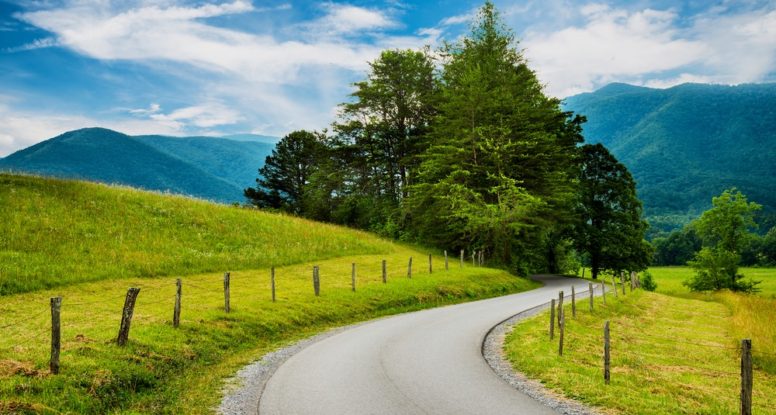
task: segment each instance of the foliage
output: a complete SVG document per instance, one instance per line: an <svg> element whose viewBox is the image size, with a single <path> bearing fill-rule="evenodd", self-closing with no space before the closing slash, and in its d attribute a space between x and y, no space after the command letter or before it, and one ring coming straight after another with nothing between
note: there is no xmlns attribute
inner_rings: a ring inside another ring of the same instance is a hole
<svg viewBox="0 0 776 415"><path fill-rule="evenodd" d="M544 256L546 237L554 228L569 220L571 195L573 191L572 174L576 143L581 141L580 130L581 118L572 119L559 109L559 101L545 96L540 83L517 49L513 34L503 25L492 3L487 2L481 9L470 34L457 43L444 47L438 114L433 121L429 147L422 155L416 184L412 187L405 209L411 229L421 240L455 249L485 249L490 257L515 269L547 269L546 264L530 265L534 257Z"/></svg>
<svg viewBox="0 0 776 415"><path fill-rule="evenodd" d="M626 168L613 157L602 144L584 145L581 149L581 164L579 180L579 196L577 207L578 220L576 227L578 249L589 254L592 276L594 280L603 269L617 272L624 270L638 271L646 268L651 260L651 248L643 238L648 225L641 218L641 204L635 193L635 182Z"/></svg>
<svg viewBox="0 0 776 415"><path fill-rule="evenodd" d="M291 133L281 139L273 150L271 155L267 157L264 164L259 170L259 177L256 181L258 187L244 189L245 197L258 207L269 208L282 208L287 211L298 214L303 212L303 202L305 198L305 188L318 163L326 157L322 134L300 130Z"/></svg>
<svg viewBox="0 0 776 415"><path fill-rule="evenodd" d="M754 213L761 208L758 204L751 202L739 191L734 188L725 191L719 196L712 199L713 207L705 212L692 225L702 240L704 246L689 264L696 269L696 275L685 284L692 290L697 291L718 290L726 288L736 291L753 291L757 282L747 281L742 281L743 276L737 272L741 258L740 253L749 233L749 229L755 227Z"/></svg>
<svg viewBox="0 0 776 415"><path fill-rule="evenodd" d="M657 283L655 282L653 277L649 270L646 270L641 273L640 281L641 283L641 288L647 291L655 291L657 288Z"/></svg>
<svg viewBox="0 0 776 415"><path fill-rule="evenodd" d="M702 243L693 226L687 226L681 229L672 231L667 237L660 237L653 240L652 243L655 249L654 262L655 265L686 265L693 257L702 247Z"/></svg>

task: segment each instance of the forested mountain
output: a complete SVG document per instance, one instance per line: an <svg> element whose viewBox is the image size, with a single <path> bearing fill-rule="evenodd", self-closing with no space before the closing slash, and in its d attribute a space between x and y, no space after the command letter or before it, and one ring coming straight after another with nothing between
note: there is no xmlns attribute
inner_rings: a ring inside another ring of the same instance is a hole
<svg viewBox="0 0 776 415"><path fill-rule="evenodd" d="M685 84L666 89L654 89L621 84L611 84L595 92L576 95L565 100L564 108L586 116L588 121L583 126L586 142L603 143L630 170L637 182L639 196L644 203L645 212L654 232L680 226L710 207L712 197L733 186L737 187L752 200L764 206L763 215L772 215L776 207L776 84L755 84L732 86Z"/></svg>
<svg viewBox="0 0 776 415"><path fill-rule="evenodd" d="M109 183L117 183L151 190L166 191L224 202L243 202L243 188L255 183L256 171L275 145L266 141L251 140L239 141L228 139L204 137L129 136L112 130L98 128L88 128L65 133L0 159L0 170L31 173L58 177L77 178Z"/></svg>

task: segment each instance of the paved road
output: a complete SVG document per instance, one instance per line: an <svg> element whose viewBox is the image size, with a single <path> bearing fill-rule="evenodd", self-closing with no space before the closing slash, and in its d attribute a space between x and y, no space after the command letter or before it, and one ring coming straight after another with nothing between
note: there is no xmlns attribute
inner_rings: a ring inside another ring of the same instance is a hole
<svg viewBox="0 0 776 415"><path fill-rule="evenodd" d="M465 414L554 414L552 410L514 389L494 373L481 354L482 341L490 329L503 320L517 313L547 302L562 289L568 293L572 283L577 291L587 290L587 281L547 276L540 278L546 286L531 291L497 298L404 314L361 325L313 344L292 357L281 366L267 383L259 405L259 414L313 414L317 415L370 414L438 414L442 415Z"/></svg>

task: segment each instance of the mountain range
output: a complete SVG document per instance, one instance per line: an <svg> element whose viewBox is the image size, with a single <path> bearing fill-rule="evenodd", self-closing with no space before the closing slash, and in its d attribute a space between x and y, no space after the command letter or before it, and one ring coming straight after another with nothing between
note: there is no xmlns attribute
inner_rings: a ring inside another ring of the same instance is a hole
<svg viewBox="0 0 776 415"><path fill-rule="evenodd" d="M772 221L776 207L776 83L729 86L702 84L684 84L665 89L655 89L615 83L593 92L569 97L564 101L564 108L586 116L588 121L583 126L586 142L603 143L631 172L637 183L637 192L644 205L644 211L654 233L679 227L711 206L711 198L734 185L752 200L764 206L763 215Z"/></svg>
<svg viewBox="0 0 776 415"><path fill-rule="evenodd" d="M140 136L131 136L103 128L86 128L65 133L14 153L0 160L0 171L11 171L120 184L146 189L187 195L227 203L244 202L243 189L254 185L259 169L274 147L277 138L264 136L248 135L232 136L228 138L204 137L174 137L154 135Z"/></svg>

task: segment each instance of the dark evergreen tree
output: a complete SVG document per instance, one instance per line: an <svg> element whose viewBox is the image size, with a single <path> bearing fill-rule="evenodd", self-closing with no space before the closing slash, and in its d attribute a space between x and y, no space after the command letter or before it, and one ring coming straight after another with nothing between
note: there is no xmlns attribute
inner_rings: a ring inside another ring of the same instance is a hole
<svg viewBox="0 0 776 415"><path fill-rule="evenodd" d="M259 169L259 176L256 188L246 188L244 194L249 201L259 207L280 209L297 214L302 214L305 187L320 161L326 158L326 147L323 143L324 134L300 130L288 134L279 141L271 155L266 158L265 165Z"/></svg>
<svg viewBox="0 0 776 415"><path fill-rule="evenodd" d="M578 250L589 254L592 276L594 280L602 270L619 271L626 270L639 271L645 269L651 261L651 248L644 238L648 224L641 218L642 210L641 203L636 196L635 182L625 166L618 162L602 144L583 145L580 150L581 155L579 181L579 194L577 206L578 220L576 227L576 238Z"/></svg>

